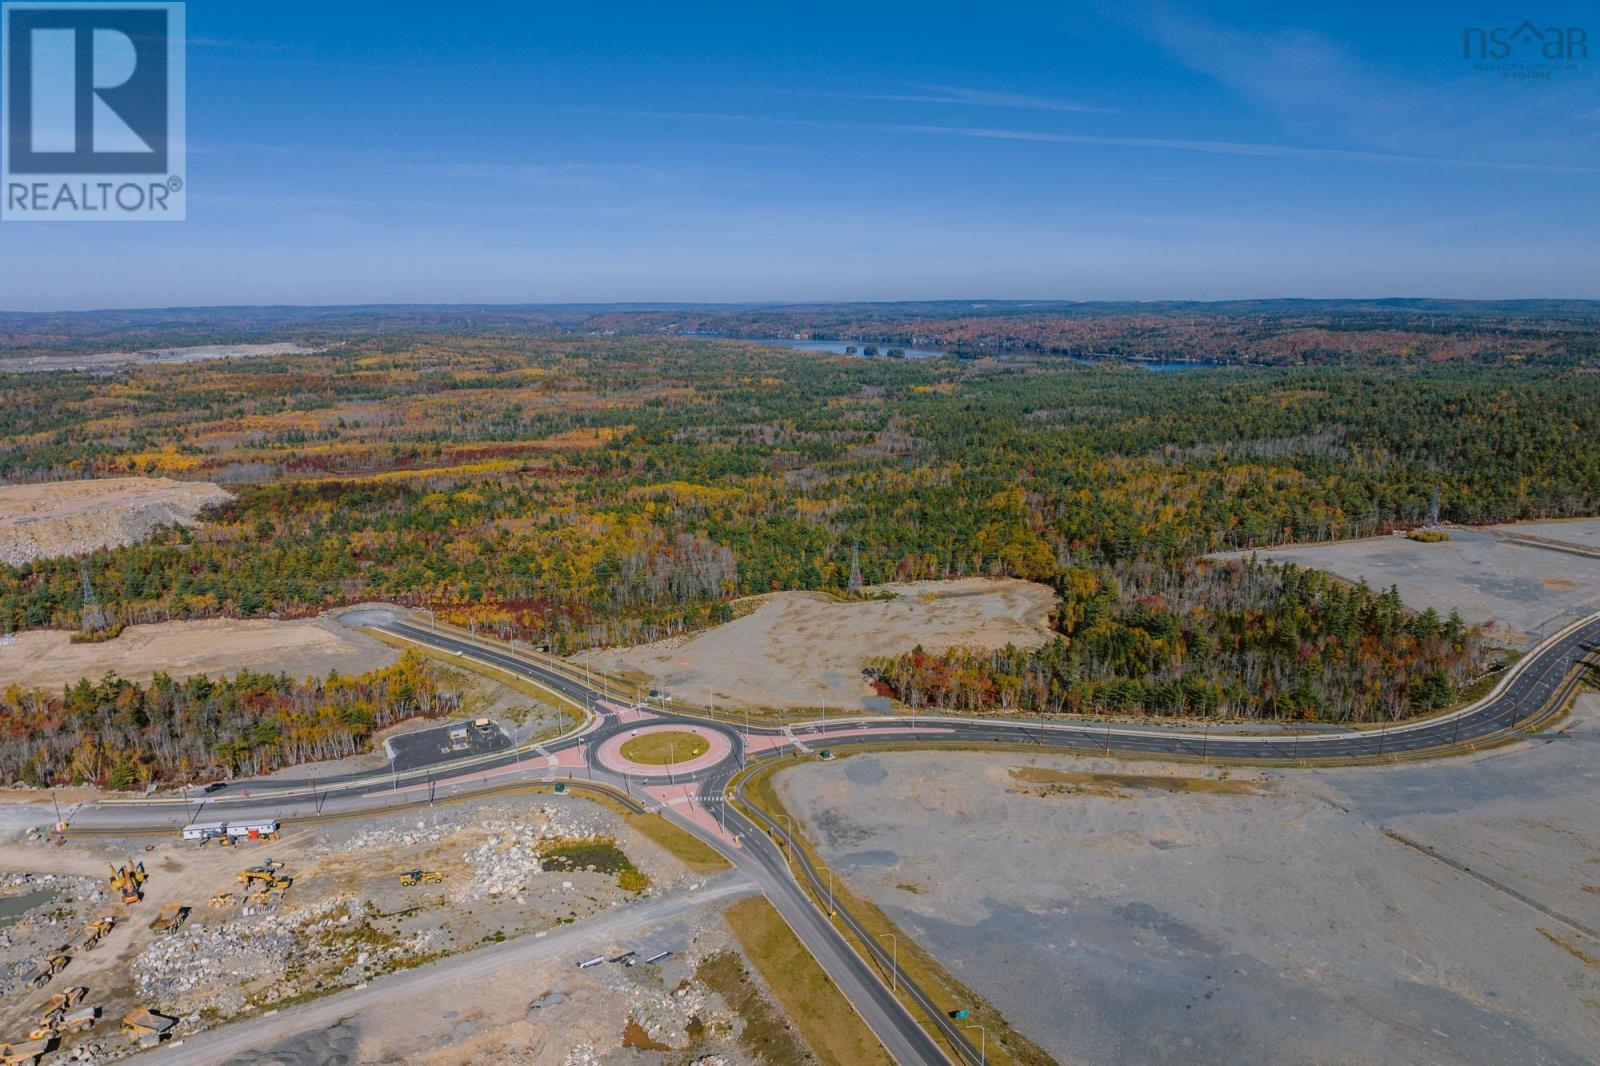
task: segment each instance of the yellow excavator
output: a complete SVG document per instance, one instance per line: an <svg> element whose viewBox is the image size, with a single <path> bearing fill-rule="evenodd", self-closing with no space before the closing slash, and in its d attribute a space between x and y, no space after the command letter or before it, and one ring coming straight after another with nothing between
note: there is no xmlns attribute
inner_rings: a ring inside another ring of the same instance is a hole
<svg viewBox="0 0 1600 1066"><path fill-rule="evenodd" d="M148 877L142 863L130 862L120 867L111 867L110 885L113 891L120 892L123 903L129 905L139 902L142 898L143 891L142 887Z"/></svg>

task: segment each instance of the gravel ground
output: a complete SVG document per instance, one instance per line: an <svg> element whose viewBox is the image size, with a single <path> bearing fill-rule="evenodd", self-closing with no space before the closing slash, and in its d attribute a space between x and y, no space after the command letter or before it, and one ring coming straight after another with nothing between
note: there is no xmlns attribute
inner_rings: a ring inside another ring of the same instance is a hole
<svg viewBox="0 0 1600 1066"><path fill-rule="evenodd" d="M1260 551L1259 556L1328 571L1352 581L1365 580L1376 589L1397 585L1406 604L1419 610L1431 606L1442 614L1457 608L1467 621L1486 625L1508 643L1517 644L1552 633L1570 620L1600 610L1600 559L1507 540L1508 536L1524 534L1594 549L1600 542L1600 518L1568 521L1512 524L1478 529L1450 527L1451 541L1429 544L1392 536Z"/></svg>
<svg viewBox="0 0 1600 1066"><path fill-rule="evenodd" d="M394 663L399 653L367 636L323 620L291 621L218 619L130 626L116 639L102 643L72 644L68 632L57 630L31 631L0 638L0 687L14 683L23 687L55 689L86 677L97 679L109 671L129 680L144 681L161 671L179 679L202 672L213 677L230 676L245 668L286 673L298 678L323 675L332 670L355 675Z"/></svg>
<svg viewBox="0 0 1600 1066"><path fill-rule="evenodd" d="M807 820L826 860L1017 1026L1063 1062L1146 1063L1154 1061L1441 1064L1592 1063L1600 1043L1600 943L1566 924L1600 925L1600 698L1589 695L1562 733L1466 761L1309 773L1233 773L1238 793L1144 789L1115 778L1051 780L1051 770L1117 772L1131 768L1106 761L980 753L891 753L855 756L782 774L786 801ZM1386 835L1382 827L1472 868L1469 875ZM1139 763L1132 771L1193 777L1197 768Z"/></svg>
<svg viewBox="0 0 1600 1066"><path fill-rule="evenodd" d="M881 586L892 599L843 602L818 593L790 592L764 596L749 614L695 636L573 657L603 670L641 673L684 700L728 706L863 709L863 699L871 695L862 673L870 658L907 652L919 644L932 653L953 646L1034 648L1048 640L1047 617L1056 604L1052 588L1021 580L972 578Z"/></svg>
<svg viewBox="0 0 1600 1066"><path fill-rule="evenodd" d="M197 517L205 508L231 502L232 494L212 483L179 481L163 478L134 477L0 486L0 562L16 567L33 560L88 553L96 549L137 543L164 525L196 525Z"/></svg>
<svg viewBox="0 0 1600 1066"><path fill-rule="evenodd" d="M48 994L72 984L90 988L87 1000L113 1019L140 1004L181 1019L180 1037L257 1010L358 985L437 956L460 953L622 912L627 905L692 882L679 863L608 810L576 797L543 796L475 802L291 830L282 839L230 849L159 839L74 841L57 848L33 833L0 844L0 896L50 890L54 895L0 930L0 1042L24 1031ZM48 988L35 992L8 987L35 957L64 941L94 912L110 909L125 919L97 950L76 958ZM543 842L586 842L598 837L611 839L651 881L642 894L622 889L616 873L588 865L548 870L539 855ZM246 902L235 874L270 857L281 863L293 886L262 907ZM141 860L150 873L145 900L128 908L109 900L104 889L106 863ZM113 1023L84 1037L71 1039L69 1050L101 1063L128 1053ZM189 922L171 936L147 929L150 919L167 902L190 906ZM443 872L441 883L402 887L397 875L417 868ZM210 906L207 901L220 891L232 894L226 905Z"/></svg>

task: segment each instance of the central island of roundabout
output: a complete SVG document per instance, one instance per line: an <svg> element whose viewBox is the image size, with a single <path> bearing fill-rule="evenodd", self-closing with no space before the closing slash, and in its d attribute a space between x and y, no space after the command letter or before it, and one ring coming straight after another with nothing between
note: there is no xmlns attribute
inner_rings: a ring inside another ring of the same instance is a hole
<svg viewBox="0 0 1600 1066"><path fill-rule="evenodd" d="M655 778L697 773L719 765L733 753L733 744L727 734L718 729L683 723L642 725L619 732L602 742L594 754L596 762L609 771L638 778Z"/></svg>

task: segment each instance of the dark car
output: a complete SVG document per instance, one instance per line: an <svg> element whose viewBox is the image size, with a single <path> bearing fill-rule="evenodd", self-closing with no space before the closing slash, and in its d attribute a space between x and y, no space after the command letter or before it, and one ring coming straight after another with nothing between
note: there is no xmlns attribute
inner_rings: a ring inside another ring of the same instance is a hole
<svg viewBox="0 0 1600 1066"><path fill-rule="evenodd" d="M203 794L212 794L228 788L227 783L219 781L207 785L203 790Z"/></svg>

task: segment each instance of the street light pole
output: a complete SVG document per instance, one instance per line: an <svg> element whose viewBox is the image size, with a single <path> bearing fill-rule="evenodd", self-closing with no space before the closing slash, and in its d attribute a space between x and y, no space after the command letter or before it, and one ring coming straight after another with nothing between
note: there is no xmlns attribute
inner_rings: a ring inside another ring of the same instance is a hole
<svg viewBox="0 0 1600 1066"><path fill-rule="evenodd" d="M891 947L892 951L891 960L892 964L891 969L891 979L892 991L897 992L898 988L897 983L898 966L897 961L897 936L892 933L883 933L878 936L879 940L886 937L891 940Z"/></svg>
<svg viewBox="0 0 1600 1066"><path fill-rule="evenodd" d="M975 1029L980 1032L980 1066L986 1066L986 1029L980 1024L975 1024L964 1027L969 1031Z"/></svg>

